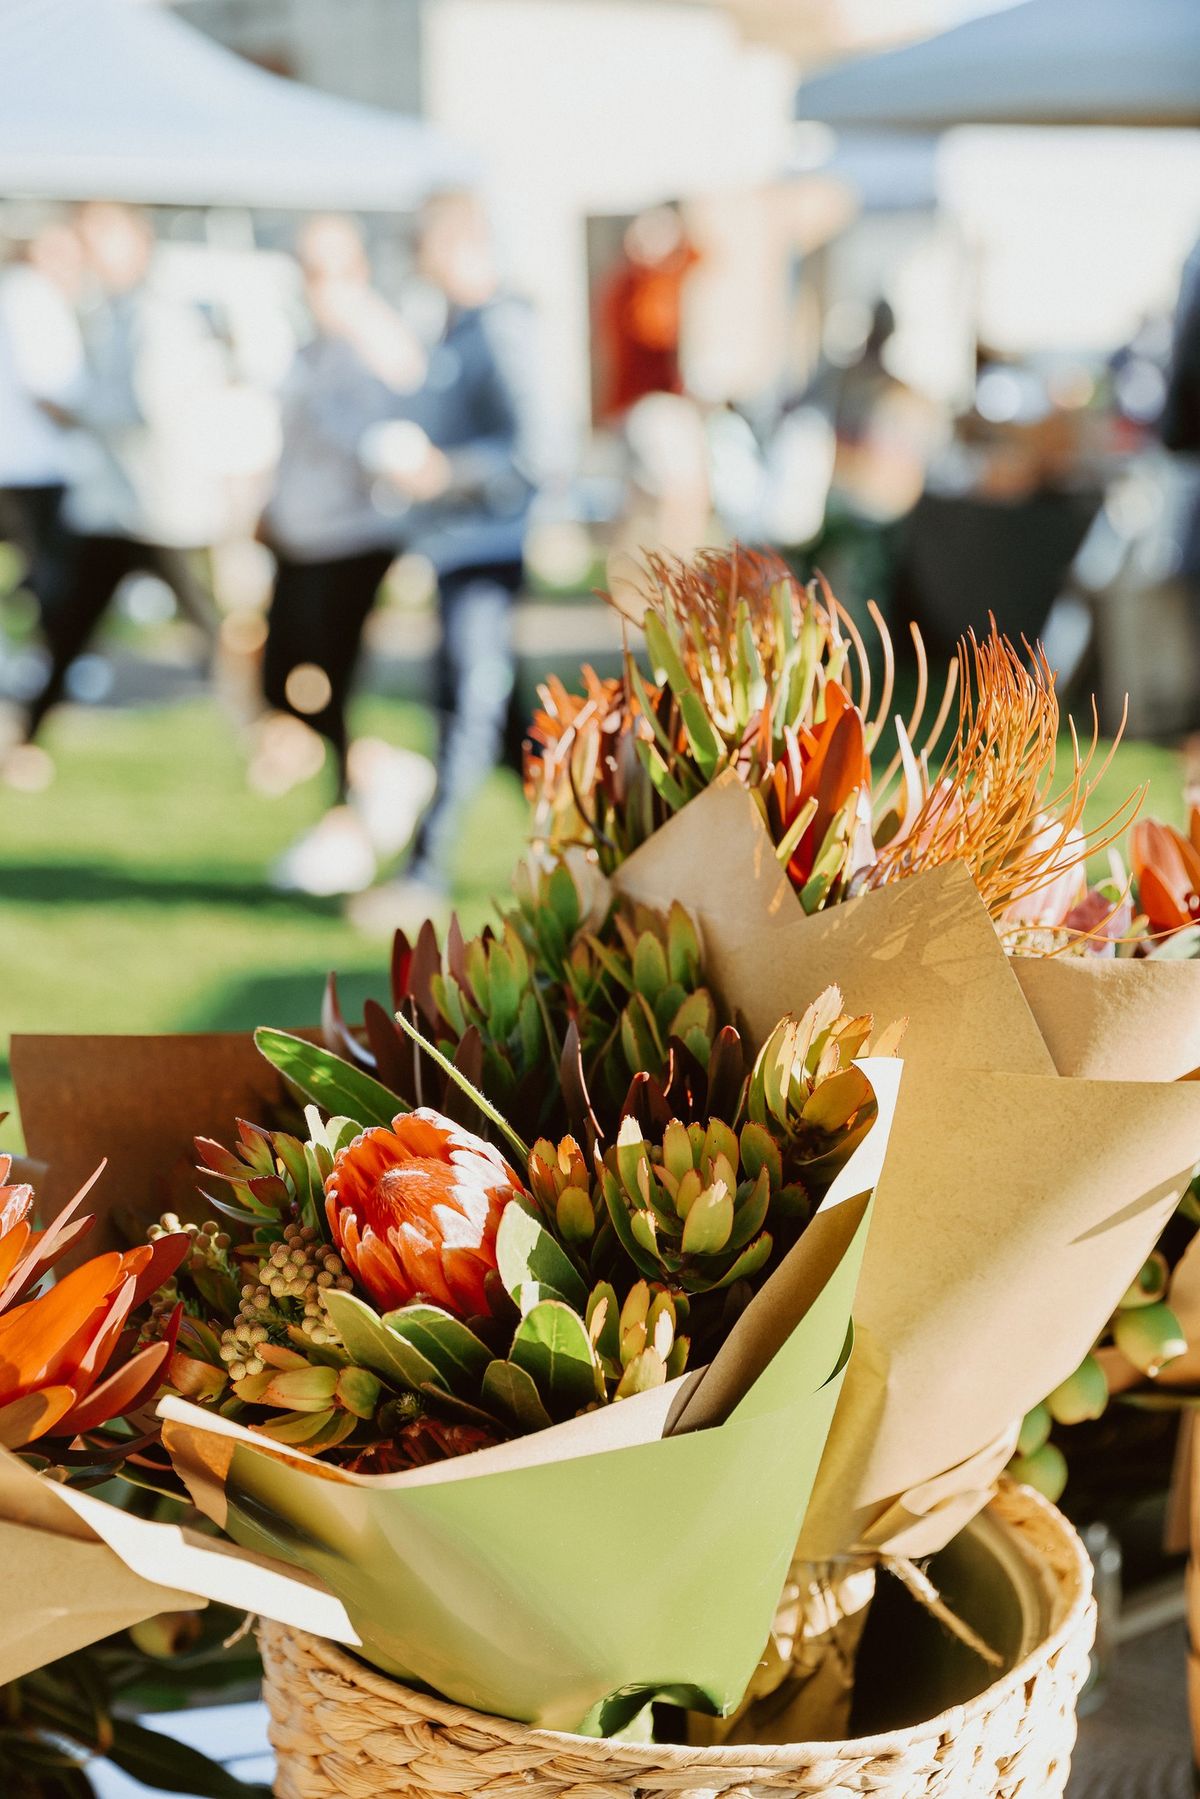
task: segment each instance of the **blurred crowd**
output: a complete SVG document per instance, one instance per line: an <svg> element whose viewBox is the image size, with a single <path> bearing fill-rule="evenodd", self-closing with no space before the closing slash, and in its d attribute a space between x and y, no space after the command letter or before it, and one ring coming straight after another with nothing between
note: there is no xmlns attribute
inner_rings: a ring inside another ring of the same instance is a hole
<svg viewBox="0 0 1200 1799"><path fill-rule="evenodd" d="M279 393L280 445L255 529L274 566L261 659L262 698L277 720L323 739L333 773L333 807L274 870L278 884L319 893L369 888L380 860L412 842L404 893L376 890L369 902L385 909L445 893L461 812L504 748L513 678L512 621L535 478L533 352L527 308L500 289L487 218L474 194L454 191L430 199L418 224L414 277L437 307L423 334L376 286L359 227L342 216L309 219L296 240L306 319ZM127 576L154 575L214 650L222 611L212 597L213 550L231 537L233 496L197 418L227 380L227 347L201 309L151 279L154 239L148 217L124 205L92 203L38 230L0 274L0 529L23 553L46 652L45 674L26 704L3 767L10 784L36 788L54 772L38 734ZM346 719L367 620L387 571L401 551L421 557L434 574L441 627L433 699L441 729L436 767L396 751L388 757L373 832L350 801L351 753ZM278 729L259 753L286 762L298 739Z"/></svg>
<svg viewBox="0 0 1200 1799"><path fill-rule="evenodd" d="M325 764L328 808L272 871L281 888L352 895L359 920L379 930L435 907L448 889L465 807L499 759L520 763L513 624L540 516L586 542L573 586L585 591L606 551L650 545L682 552L730 536L781 548L804 574L820 567L852 609L876 599L901 636L910 617L938 650L994 615L1011 634L1043 635L1064 681L1089 676L1113 724L1128 690L1142 731L1192 729L1199 723L1196 636L1200 591L1200 273L1188 266L1177 321L1150 318L1103 362L1015 359L980 344L962 403L932 398L907 376L891 303L842 298L826 305L814 352L754 403L726 400L691 379L688 294L706 259L678 205L660 205L628 220L592 281L592 434L569 474L548 475L546 412L530 308L502 285L487 213L471 191L437 193L417 218L406 266L381 280L359 224L338 214L304 220L281 257L294 297L276 352L251 367L230 315L169 274L147 212L96 202L50 216L15 242L0 270L0 537L20 550L42 650L0 757L7 783L34 790L54 776L42 726L64 695L79 694L78 673L123 583L149 575L191 629L198 662L219 668L232 642L255 673L248 764L257 785L277 792ZM347 717L375 607L400 559L424 571L439 621L428 701L438 718L436 761L351 736ZM378 882L406 856L403 879Z"/></svg>

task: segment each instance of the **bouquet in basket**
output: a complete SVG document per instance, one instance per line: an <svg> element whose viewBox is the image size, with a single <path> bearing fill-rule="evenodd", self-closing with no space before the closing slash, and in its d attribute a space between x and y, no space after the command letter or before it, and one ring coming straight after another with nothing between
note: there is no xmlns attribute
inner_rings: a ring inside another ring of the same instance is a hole
<svg viewBox="0 0 1200 1799"><path fill-rule="evenodd" d="M658 1699L721 1718L709 1730L818 1735L844 1721L845 1691L811 1679L829 1569L904 1568L944 1544L986 1501L1032 1406L1071 1374L1145 1260L1200 1155L1200 1087L1182 1080L1200 1060L1188 962L1157 963L1072 952L1109 930L1086 890L1085 860L1124 827L1131 804L1094 823L1099 750L1062 737L1050 671L997 636L966 644L931 701L924 657L911 716L892 719L892 650L878 618L881 682L857 627L825 589L803 589L777 561L736 550L646 565L614 585L613 601L645 642L616 679L547 686L531 735L534 852L483 934L397 938L391 999L350 1026L329 984L321 1040L262 1028L255 1053L242 1040L17 1040L13 1055L29 1143L61 1184L109 1137L120 1194L103 1226L148 1237L158 1279L136 1339L166 1388L151 1414L138 1392L103 1432L77 1427L56 1485L7 1463L0 1506L47 1574L24 1610L26 1644L99 1633L71 1604L61 1545L102 1558L126 1608L156 1610L163 1588L225 1599L355 1645L378 1668L487 1712L589 1733L643 1727ZM78 1484L108 1457L134 1481L187 1495L233 1544L121 1513ZM833 1630L838 1668L853 1665L842 1615ZM195 1137L199 1174L184 1176L178 1154ZM771 1634L784 1584L797 1601Z"/></svg>

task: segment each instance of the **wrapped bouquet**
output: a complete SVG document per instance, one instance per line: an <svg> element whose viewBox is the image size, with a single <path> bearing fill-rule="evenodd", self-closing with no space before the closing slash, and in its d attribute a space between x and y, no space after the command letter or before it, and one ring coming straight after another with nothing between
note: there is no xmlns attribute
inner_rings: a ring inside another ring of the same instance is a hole
<svg viewBox="0 0 1200 1799"><path fill-rule="evenodd" d="M349 1026L330 983L320 1041L267 1028L244 1040L17 1040L12 1053L28 1141L56 1189L108 1144L121 1203L104 1223L151 1239L159 1278L138 1338L170 1389L151 1417L132 1400L104 1437L77 1431L76 1469L119 1457L131 1479L187 1494L235 1546L123 1514L87 1492L6 1461L0 1509L51 1574L62 1542L102 1557L127 1609L156 1610L164 1588L223 1598L356 1646L375 1666L483 1711L571 1730L614 1733L664 1698L771 1741L844 1724L847 1626L880 1559L900 1569L941 1546L987 1501L1030 1408L1072 1373L1151 1250L1200 1153L1194 965L1110 957L1065 953L1102 935L1116 906L1079 910L1085 858L1124 828L1128 805L1089 829L1098 751L1061 738L1050 671L996 636L963 647L925 726L925 661L912 717L888 723L894 676L886 632L878 701L863 638L827 591L802 589L778 562L735 550L646 566L614 584L614 601L646 641L617 679L546 688L528 770L536 844L493 928L396 941L391 1000ZM24 1601L28 1644L90 1631L64 1573ZM801 1613L765 1643L788 1576ZM842 1604L804 1609L833 1568ZM185 1179L180 1159L196 1136L202 1175ZM837 1657L811 1650L828 1628Z"/></svg>

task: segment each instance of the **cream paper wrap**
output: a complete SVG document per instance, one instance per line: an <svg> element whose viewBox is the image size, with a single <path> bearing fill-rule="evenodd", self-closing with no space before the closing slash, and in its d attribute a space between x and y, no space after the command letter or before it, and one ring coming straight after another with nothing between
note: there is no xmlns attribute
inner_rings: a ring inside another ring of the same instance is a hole
<svg viewBox="0 0 1200 1799"><path fill-rule="evenodd" d="M1013 1447L1020 1417L1078 1366L1171 1214L1200 1154L1200 1085L1187 1079L1200 1061L1200 964L1147 964L1088 957L1010 959L965 868L951 864L807 917L792 892L756 805L730 774L673 818L617 871L616 886L630 897L660 909L682 901L701 926L708 978L756 1046L786 1010L800 1011L830 981L840 985L849 1012L871 1011L880 1024L905 1016L904 1078L856 1302L856 1344L798 1548L798 1567L854 1566L863 1550L913 1558L937 1552L987 1501ZM832 1702L775 1717L785 1738L835 1733L844 1723L849 1671ZM848 1670L842 1620L833 1649Z"/></svg>
<svg viewBox="0 0 1200 1799"><path fill-rule="evenodd" d="M203 1608L210 1600L293 1623L353 1647L359 1642L340 1603L316 1583L265 1556L252 1556L187 1528L137 1518L92 1495L46 1480L9 1451L0 1450L0 1685L160 1612Z"/></svg>

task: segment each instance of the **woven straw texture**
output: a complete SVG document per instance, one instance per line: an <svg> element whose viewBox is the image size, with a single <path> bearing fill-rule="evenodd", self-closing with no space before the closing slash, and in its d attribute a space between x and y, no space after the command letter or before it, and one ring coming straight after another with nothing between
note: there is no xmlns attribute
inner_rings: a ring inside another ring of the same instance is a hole
<svg viewBox="0 0 1200 1799"><path fill-rule="evenodd" d="M620 1743L535 1730L411 1691L360 1664L334 1645L272 1622L259 1627L272 1739L278 1758L276 1799L629 1799L863 1799L1061 1799L1069 1772L1078 1692L1086 1676L1095 1623L1088 1561L1075 1534L1057 1511L1026 1489L1007 1486L992 1508L1053 1595L1049 1632L1029 1656L978 1697L924 1724L852 1741L764 1747L695 1748Z"/></svg>

